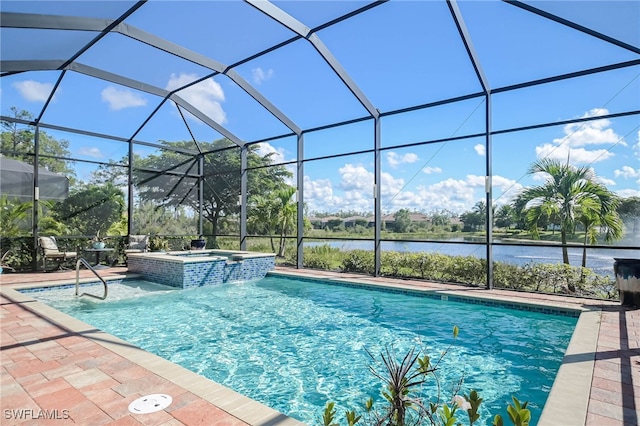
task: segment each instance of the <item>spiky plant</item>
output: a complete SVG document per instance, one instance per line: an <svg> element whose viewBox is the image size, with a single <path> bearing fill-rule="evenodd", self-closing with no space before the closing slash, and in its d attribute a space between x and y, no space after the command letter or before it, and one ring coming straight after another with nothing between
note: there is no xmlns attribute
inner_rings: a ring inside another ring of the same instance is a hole
<svg viewBox="0 0 640 426"><path fill-rule="evenodd" d="M384 368L383 373L379 372L371 366L369 368L373 375L385 383L384 397L388 403L383 414L378 420L377 424L384 425L404 426L411 423L419 424L420 419L426 415L427 409L423 404L421 398L415 395L415 391L426 382L429 374L436 370L431 366L429 356L420 357L413 347L405 356L400 363L388 346L381 357ZM416 416L410 416L408 410L413 410ZM411 418L415 419L412 423Z"/></svg>

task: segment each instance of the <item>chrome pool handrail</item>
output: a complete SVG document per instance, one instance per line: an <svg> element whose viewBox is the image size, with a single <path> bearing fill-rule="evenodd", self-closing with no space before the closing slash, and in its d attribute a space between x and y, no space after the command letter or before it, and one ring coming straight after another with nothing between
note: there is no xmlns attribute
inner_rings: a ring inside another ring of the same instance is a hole
<svg viewBox="0 0 640 426"><path fill-rule="evenodd" d="M106 282L84 258L78 258L76 265L76 271L75 294L77 296L89 296L101 300L105 300L107 296L108 292L108 287ZM81 264L85 265L88 269L92 271L97 278L103 283L104 289L104 296L102 297L93 295L88 293L84 293L78 294L79 290L79 272Z"/></svg>

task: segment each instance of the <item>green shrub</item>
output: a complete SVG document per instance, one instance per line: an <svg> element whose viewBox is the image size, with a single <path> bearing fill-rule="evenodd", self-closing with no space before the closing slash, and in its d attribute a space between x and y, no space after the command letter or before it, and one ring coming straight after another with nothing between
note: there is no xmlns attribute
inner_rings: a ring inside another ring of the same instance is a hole
<svg viewBox="0 0 640 426"><path fill-rule="evenodd" d="M499 262L493 262L493 282L495 288L500 288L549 293L559 293L610 299L614 299L618 296L614 279L594 273L591 269L562 264L548 264L532 263L522 266ZM381 274L385 276L403 277L464 284L476 286L485 286L487 281L486 260L472 256L450 256L439 253L413 252L398 252L386 251L381 253ZM340 268L341 272L353 272L373 275L375 266L374 261L374 252L365 250L353 250L346 252L340 252L342 257ZM311 253L311 259L307 259L308 253L305 249L305 263L323 269L334 268L332 263L322 259L322 256L338 256L335 248L325 253L320 250Z"/></svg>
<svg viewBox="0 0 640 426"><path fill-rule="evenodd" d="M410 264L409 259L409 253L405 252L383 251L381 254L381 275L388 275L396 277L410 276L412 274L408 271L405 271Z"/></svg>
<svg viewBox="0 0 640 426"><path fill-rule="evenodd" d="M587 268L578 267L564 264L548 264L530 263L523 266L519 266L496 262L494 266L494 287L549 293L561 293L610 299L617 297L617 291L614 280L608 277L599 275Z"/></svg>
<svg viewBox="0 0 640 426"><path fill-rule="evenodd" d="M346 253L343 259L341 267L341 272L350 272L365 273L371 275L375 274L375 259L373 251L363 250L353 250Z"/></svg>
<svg viewBox="0 0 640 426"><path fill-rule="evenodd" d="M251 239L247 244L247 250L251 251L267 253L272 253L272 251L271 247L269 243L265 241L256 242L252 242Z"/></svg>
<svg viewBox="0 0 640 426"><path fill-rule="evenodd" d="M17 271L23 271L30 270L32 266L32 249L33 239L30 237L14 237L10 238L6 237L0 237L0 243L1 251L0 255L4 255L7 251L11 251L4 260L4 264L12 268Z"/></svg>
<svg viewBox="0 0 640 426"><path fill-rule="evenodd" d="M331 246L327 244L323 244L323 245L308 247L304 249L304 266L310 268L328 270L334 270L339 268L342 256L340 249Z"/></svg>
<svg viewBox="0 0 640 426"><path fill-rule="evenodd" d="M472 285L486 285L486 260L471 256L452 256L447 264L448 281L452 281Z"/></svg>
<svg viewBox="0 0 640 426"><path fill-rule="evenodd" d="M317 254L310 254L304 256L304 261L303 266L309 268L315 269L330 270L332 269L330 260L326 257L322 256L318 256Z"/></svg>

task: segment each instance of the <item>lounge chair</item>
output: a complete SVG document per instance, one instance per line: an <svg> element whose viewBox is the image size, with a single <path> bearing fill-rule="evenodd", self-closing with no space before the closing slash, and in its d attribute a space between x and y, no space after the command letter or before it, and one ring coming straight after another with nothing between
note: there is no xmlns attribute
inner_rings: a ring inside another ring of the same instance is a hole
<svg viewBox="0 0 640 426"><path fill-rule="evenodd" d="M46 237L38 237L39 245L42 251L43 265L43 270L47 272L46 265L47 259L55 260L57 262L57 266L55 270L60 270L67 269L62 266L62 263L68 260L77 258L77 252L60 251L54 236Z"/></svg>
<svg viewBox="0 0 640 426"><path fill-rule="evenodd" d="M125 264L128 264L127 259L127 255L133 253L143 253L148 251L149 247L149 235L129 235L127 247L124 251L125 255Z"/></svg>

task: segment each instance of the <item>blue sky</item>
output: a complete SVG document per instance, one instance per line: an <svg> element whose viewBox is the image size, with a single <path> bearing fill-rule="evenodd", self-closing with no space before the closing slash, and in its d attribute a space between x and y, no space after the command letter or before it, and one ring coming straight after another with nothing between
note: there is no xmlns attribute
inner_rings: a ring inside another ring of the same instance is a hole
<svg viewBox="0 0 640 426"><path fill-rule="evenodd" d="M444 1L392 1L316 33L371 103L384 112L477 92L481 89ZM638 54L498 1L459 1L459 5L491 89L639 58ZM593 167L600 180L623 197L640 196L640 116L636 115L493 136L493 194L497 204L507 203L522 187L543 182L540 177L526 175L527 167L538 158L555 158ZM484 198L486 152L483 137L437 144L387 149L382 152L382 205L387 213L403 208L428 212L446 209L460 214ZM152 1L141 7L125 23L229 65L295 35L256 9L240 1ZM303 130L367 116L367 112L307 40L302 39L233 69ZM493 95L492 124L494 130L640 110L640 65L609 72ZM68 71L43 118L43 122L129 138L162 100L154 95ZM118 34L109 34L76 61L170 91L209 74L210 70ZM374 154L368 153L305 163L305 201L311 211L330 212L341 210L373 211ZM287 134L289 130L227 77L220 75L179 92L179 95L246 142ZM382 148L480 133L484 130L484 98L382 118ZM640 4L634 1L528 2L632 45L640 47ZM28 30L1 28L2 59L66 59L96 34L81 31ZM13 106L38 114L60 74L54 70L18 74L0 79L3 116ZM373 120L305 134L305 159L373 148ZM131 6L132 2L3 2L1 10L114 18ZM281 1L274 4L310 28L367 4L360 1ZM54 137L69 140L73 156L92 161L118 160L127 154L126 143L48 130ZM150 142L192 139L174 105L166 102L134 139ZM296 138L286 137L262 144L261 153L274 152L278 161L296 160ZM222 136L190 116L189 127L198 140L212 141ZM87 180L95 166L78 164L78 176ZM151 151L140 145L135 151L143 156Z"/></svg>

